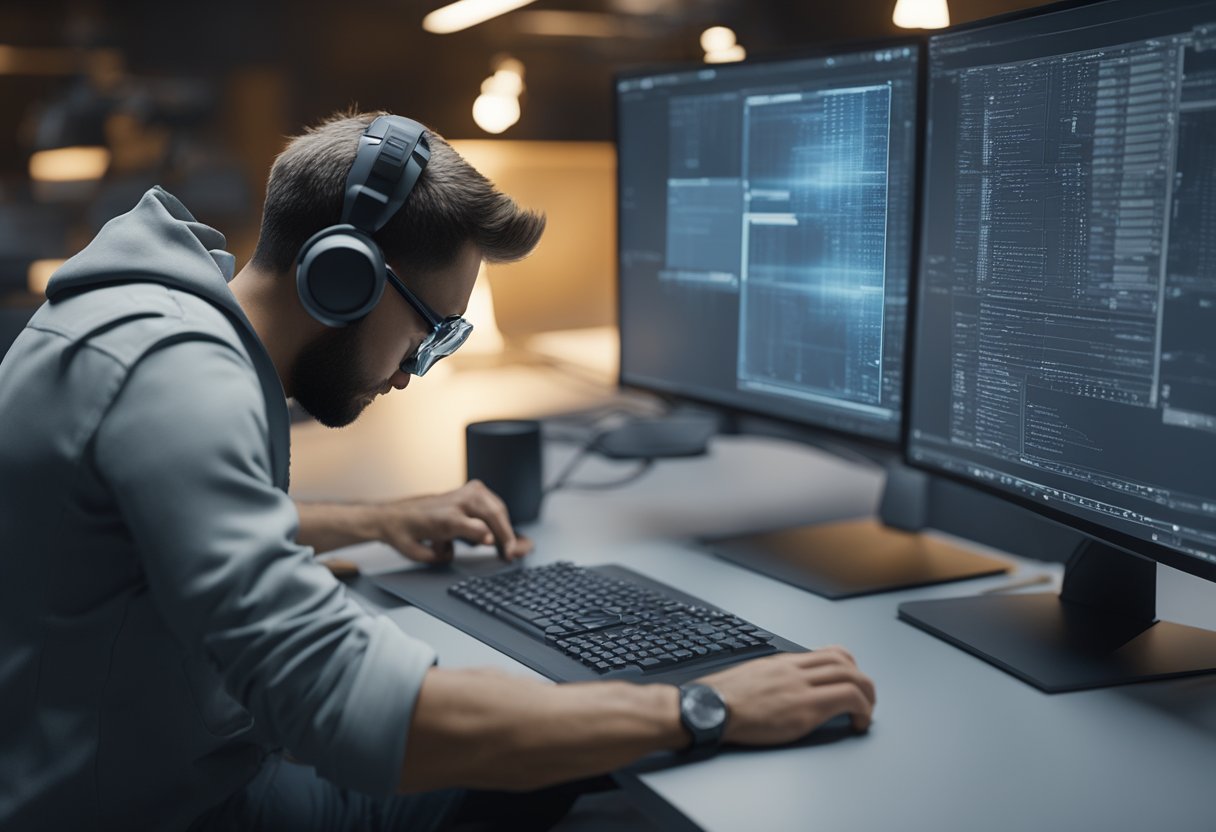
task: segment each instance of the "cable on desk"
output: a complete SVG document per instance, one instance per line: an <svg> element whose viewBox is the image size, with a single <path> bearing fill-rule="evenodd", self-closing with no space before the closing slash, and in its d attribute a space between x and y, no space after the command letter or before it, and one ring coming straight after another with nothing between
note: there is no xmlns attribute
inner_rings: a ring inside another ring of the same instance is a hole
<svg viewBox="0 0 1216 832"><path fill-rule="evenodd" d="M575 417L551 417L545 420L544 441L579 443L580 447L552 483L542 491L546 495L563 488L582 490L606 490L630 484L640 478L653 467L657 457L642 457L638 459L639 467L622 478L603 482L583 483L569 483L569 477L590 452L594 450L601 440L624 422L648 417L637 412L638 402L633 402L631 407L624 403L607 405ZM587 433L580 435L560 432L561 427L569 427L572 421L577 428L581 423L585 425ZM660 416L670 412L671 406L659 396Z"/></svg>
<svg viewBox="0 0 1216 832"><path fill-rule="evenodd" d="M555 485L548 490L552 491L562 488L570 490L596 491L601 490L610 490L627 485L639 479L653 467L655 458L645 458L638 460L640 466L627 475L615 480L600 482L567 482Z"/></svg>
<svg viewBox="0 0 1216 832"><path fill-rule="evenodd" d="M569 478L601 439L614 428L597 430L575 453L551 484L542 491L546 495L563 488L579 490L607 490L632 483L648 472L655 462L654 458L641 458L639 467L624 477L614 480L596 483L570 483Z"/></svg>
<svg viewBox="0 0 1216 832"><path fill-rule="evenodd" d="M584 442L551 484L544 488L543 494L547 495L564 487L569 477L583 460L603 434L602 430Z"/></svg>

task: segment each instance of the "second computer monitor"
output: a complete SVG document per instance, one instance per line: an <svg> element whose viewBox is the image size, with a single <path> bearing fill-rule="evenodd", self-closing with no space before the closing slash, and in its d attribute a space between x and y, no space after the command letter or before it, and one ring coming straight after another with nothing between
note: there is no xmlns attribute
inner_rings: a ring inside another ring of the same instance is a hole
<svg viewBox="0 0 1216 832"><path fill-rule="evenodd" d="M891 443L899 439L917 144L918 46L902 43L877 49L742 65L637 74L617 80L618 121L621 378L625 383Z"/></svg>
<svg viewBox="0 0 1216 832"><path fill-rule="evenodd" d="M1112 0L934 37L932 41L923 256L909 450L912 460L1084 524L1084 530L1216 580L1216 338L1216 243L1216 1L1158 4L1149 0Z"/></svg>
<svg viewBox="0 0 1216 832"><path fill-rule="evenodd" d="M1001 495L1079 530L1088 537L1068 566L1060 593L913 602L900 606L901 617L1042 688L1057 691L1216 671L1216 633L1156 619L1156 560L1216 581L1216 245L1216 1L1109 0L1100 3L1056 5L1029 17L1014 17L934 36L930 44L924 235L908 450L914 463Z"/></svg>

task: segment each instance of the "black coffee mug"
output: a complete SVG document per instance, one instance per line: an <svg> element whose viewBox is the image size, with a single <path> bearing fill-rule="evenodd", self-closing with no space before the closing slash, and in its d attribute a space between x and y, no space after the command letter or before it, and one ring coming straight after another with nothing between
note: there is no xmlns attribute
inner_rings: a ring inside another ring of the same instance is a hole
<svg viewBox="0 0 1216 832"><path fill-rule="evenodd" d="M479 479L505 502L513 525L531 522L539 517L542 495L542 467L540 422L533 420L494 420L468 424L466 428L467 475L469 479Z"/></svg>

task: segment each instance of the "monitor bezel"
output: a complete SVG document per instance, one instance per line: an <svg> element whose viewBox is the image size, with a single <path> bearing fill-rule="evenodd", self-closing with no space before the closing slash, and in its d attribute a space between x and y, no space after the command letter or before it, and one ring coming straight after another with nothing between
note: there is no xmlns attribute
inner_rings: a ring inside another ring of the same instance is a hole
<svg viewBox="0 0 1216 832"><path fill-rule="evenodd" d="M707 67L720 71L732 72L744 67L856 54L888 48L913 47L916 51L916 95L913 166L912 203L910 207L911 232L909 243L907 319L905 325L902 359L901 397L897 431L892 438L826 424L814 419L803 419L722 400L698 391L690 392L677 385L668 385L626 377L624 357L625 323L622 315L621 234L622 220L621 193L622 173L618 149L616 176L617 193L615 243L617 262L614 297L619 338L617 388L651 393L713 408L726 414L756 417L793 428L815 432L886 451L902 451L906 444L909 386L908 348L911 344L913 299L916 293L921 201L918 197L923 166L927 49L927 37L922 34L817 44L793 50L768 53L732 63L711 65L688 61L635 67L615 72L612 83L614 149L621 147L619 82L644 76L696 71Z"/></svg>
<svg viewBox="0 0 1216 832"><path fill-rule="evenodd" d="M921 324L919 312L921 278L924 268L923 253L927 228L927 189L921 187L917 210L919 222L915 290L909 304L910 320L905 379L907 383L903 429L902 456L906 465L998 498L1109 546L1150 559L1209 581L1216 581L1216 562L1208 562L1168 545L1144 539L1050 505L1044 505L1030 498L948 469L928 461L914 459L912 445L913 383L917 368L917 348ZM1012 24L1053 13L1124 1L1120 0L1062 0L1056 3L987 18L950 28L927 38L924 49L924 86L920 176L922 183L927 170L930 137L928 120L933 92L930 75L930 52L934 41L962 32Z"/></svg>

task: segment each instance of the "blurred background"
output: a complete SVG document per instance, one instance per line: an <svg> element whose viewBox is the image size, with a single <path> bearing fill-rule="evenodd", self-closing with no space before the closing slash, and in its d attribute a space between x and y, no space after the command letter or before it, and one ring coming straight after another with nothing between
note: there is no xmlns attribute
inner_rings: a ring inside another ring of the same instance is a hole
<svg viewBox="0 0 1216 832"><path fill-rule="evenodd" d="M179 197L198 218L222 231L241 265L253 250L267 171L289 135L342 108L386 109L419 119L453 141L474 164L525 205L548 212L551 227L535 257L520 265L491 269L474 302L482 348L494 350L549 331L612 327L615 232L612 78L620 70L676 62L725 61L810 48L823 42L879 38L909 31L896 25L895 17L915 28L972 20L1036 4L1022 0L575 0L468 0L450 7L437 0L304 0L186 4L130 0L6 0L0 6L0 341L1 354L42 299L42 286L60 262L81 249L108 219L131 208L148 187L159 183Z"/></svg>

